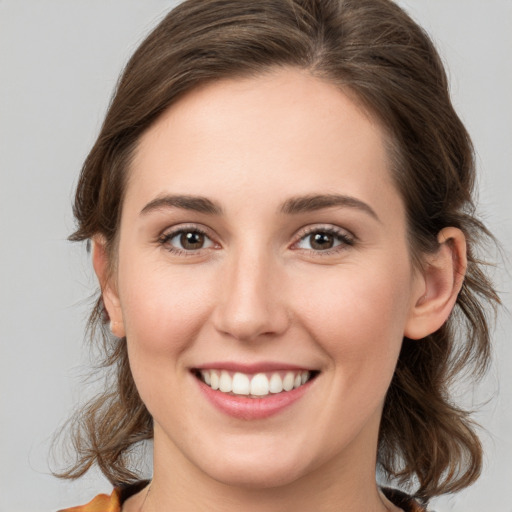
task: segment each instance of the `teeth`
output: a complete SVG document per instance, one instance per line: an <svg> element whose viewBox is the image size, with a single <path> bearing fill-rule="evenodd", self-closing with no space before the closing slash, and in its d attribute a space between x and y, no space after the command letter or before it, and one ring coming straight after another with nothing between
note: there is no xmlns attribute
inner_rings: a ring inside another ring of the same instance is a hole
<svg viewBox="0 0 512 512"><path fill-rule="evenodd" d="M274 373L271 377L269 384L269 389L271 393L279 393L283 391L283 383L281 378L279 374Z"/></svg>
<svg viewBox="0 0 512 512"><path fill-rule="evenodd" d="M283 380L283 388L285 391L289 391L293 389L295 379L295 375L291 372L287 372Z"/></svg>
<svg viewBox="0 0 512 512"><path fill-rule="evenodd" d="M201 371L201 374L203 379L206 384L211 385L211 381L210 372L206 371Z"/></svg>
<svg viewBox="0 0 512 512"><path fill-rule="evenodd" d="M200 373L202 380L213 389L226 393L256 397L260 397L267 396L271 393L280 393L284 391L290 391L303 385L312 377L310 371L303 371L295 372L291 371L285 372L259 373L251 376L240 372L231 373L224 370L201 370Z"/></svg>
<svg viewBox="0 0 512 512"><path fill-rule="evenodd" d="M217 390L219 389L219 376L218 372L214 371L212 371L210 376L211 380L211 384L212 389Z"/></svg>
<svg viewBox="0 0 512 512"><path fill-rule="evenodd" d="M232 389L233 393L237 394L248 395L250 392L251 383L249 377L246 375L238 372L234 374L232 382Z"/></svg>
<svg viewBox="0 0 512 512"><path fill-rule="evenodd" d="M265 396L269 394L269 381L266 375L262 373L260 373L253 376L251 380L250 389L252 395L259 396Z"/></svg>
<svg viewBox="0 0 512 512"><path fill-rule="evenodd" d="M223 392L231 392L232 390L232 379L227 371L222 371L220 375L219 384L219 390Z"/></svg>

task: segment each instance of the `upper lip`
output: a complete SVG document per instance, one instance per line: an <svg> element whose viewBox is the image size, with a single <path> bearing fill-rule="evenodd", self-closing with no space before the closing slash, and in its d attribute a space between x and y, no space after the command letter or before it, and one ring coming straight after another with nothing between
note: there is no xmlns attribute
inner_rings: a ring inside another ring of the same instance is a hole
<svg viewBox="0 0 512 512"><path fill-rule="evenodd" d="M304 366L286 363L274 362L276 361L268 362L244 363L229 361L217 361L215 362L210 362L192 367L196 370L209 370L214 369L219 370L223 370L248 374L271 372L283 370L284 371L316 371L314 369Z"/></svg>

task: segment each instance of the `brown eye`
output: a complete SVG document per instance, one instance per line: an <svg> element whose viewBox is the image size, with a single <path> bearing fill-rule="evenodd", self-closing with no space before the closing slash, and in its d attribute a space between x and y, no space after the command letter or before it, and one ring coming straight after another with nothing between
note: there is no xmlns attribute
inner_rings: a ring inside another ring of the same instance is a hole
<svg viewBox="0 0 512 512"><path fill-rule="evenodd" d="M190 229L182 229L164 235L160 240L160 242L165 248L171 252L189 252L198 251L202 249L213 247L215 245L211 239L204 233L202 231Z"/></svg>
<svg viewBox="0 0 512 512"><path fill-rule="evenodd" d="M313 233L315 234L309 235L310 239L310 245L312 249L317 250L324 250L332 248L334 245L335 240L333 235L329 233Z"/></svg>
<svg viewBox="0 0 512 512"><path fill-rule="evenodd" d="M324 229L325 230L320 229L316 231L313 231L303 236L296 245L297 248L317 252L328 251L328 250L337 248L342 249L345 247L354 245L354 239L344 231Z"/></svg>
<svg viewBox="0 0 512 512"><path fill-rule="evenodd" d="M186 250L194 250L201 249L204 245L205 239L205 235L201 233L197 232L183 232L180 236L180 243L182 248Z"/></svg>

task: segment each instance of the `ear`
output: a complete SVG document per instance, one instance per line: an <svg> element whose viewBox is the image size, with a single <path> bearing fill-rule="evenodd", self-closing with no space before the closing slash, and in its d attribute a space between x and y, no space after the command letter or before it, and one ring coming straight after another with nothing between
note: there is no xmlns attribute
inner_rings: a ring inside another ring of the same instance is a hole
<svg viewBox="0 0 512 512"><path fill-rule="evenodd" d="M419 291L409 316L404 333L407 338L414 339L419 339L423 338L439 329L447 320L454 306L463 283L467 265L466 244L465 236L460 229L452 227L446 227L438 235L439 248L433 255L427 255L424 269L421 271Z"/></svg>
<svg viewBox="0 0 512 512"><path fill-rule="evenodd" d="M99 282L104 304L110 319L110 330L116 337L121 338L125 336L125 331L122 311L115 281L110 274L109 258L107 253L105 241L102 237L98 236L93 238L92 243L92 261L95 272Z"/></svg>

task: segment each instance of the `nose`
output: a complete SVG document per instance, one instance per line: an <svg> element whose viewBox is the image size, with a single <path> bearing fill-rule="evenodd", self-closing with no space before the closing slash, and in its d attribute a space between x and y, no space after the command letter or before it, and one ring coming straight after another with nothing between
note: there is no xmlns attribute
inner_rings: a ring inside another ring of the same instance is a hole
<svg viewBox="0 0 512 512"><path fill-rule="evenodd" d="M283 276L279 269L279 264L266 254L250 254L246 253L233 256L227 261L222 274L218 300L213 316L215 327L221 333L241 341L253 341L259 338L273 338L285 332L289 324L289 315L285 306L284 295L281 291Z"/></svg>

